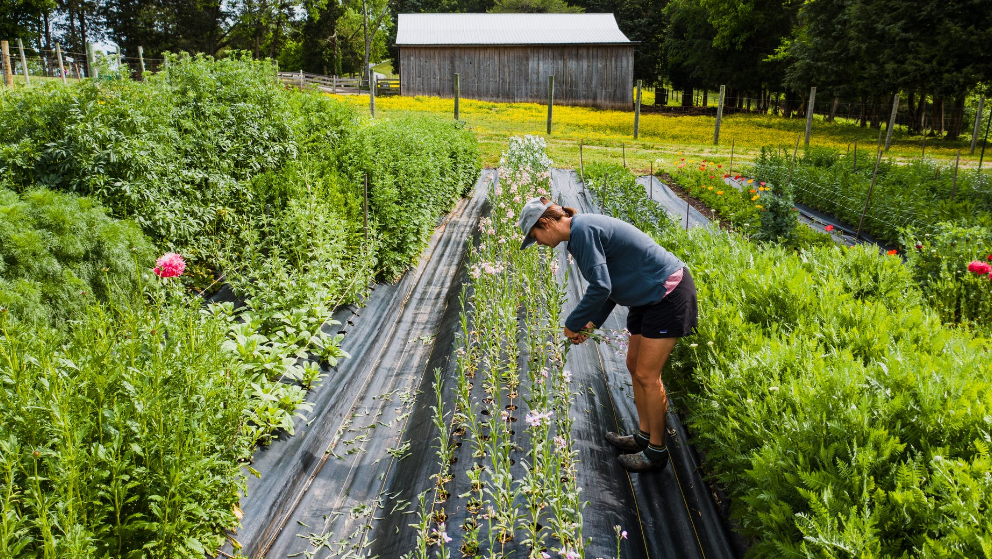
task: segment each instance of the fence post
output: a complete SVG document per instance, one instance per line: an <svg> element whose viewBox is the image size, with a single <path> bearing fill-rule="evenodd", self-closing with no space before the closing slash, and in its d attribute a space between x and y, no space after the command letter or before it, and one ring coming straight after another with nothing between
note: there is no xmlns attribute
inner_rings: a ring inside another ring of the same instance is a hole
<svg viewBox="0 0 992 559"><path fill-rule="evenodd" d="M97 66L97 53L93 44L94 43L87 43L87 73L89 78L95 79L99 77L99 72Z"/></svg>
<svg viewBox="0 0 992 559"><path fill-rule="evenodd" d="M118 68L118 72L121 72L123 63L122 60L122 54L121 49L119 44L117 45L116 46L116 51Z"/></svg>
<svg viewBox="0 0 992 559"><path fill-rule="evenodd" d="M872 179L860 219L855 238L860 240L860 234L869 202L875 185L882 152L880 146L877 150L877 155L876 162Z"/></svg>
<svg viewBox="0 0 992 559"><path fill-rule="evenodd" d="M853 158L853 171L851 172L856 172L857 170L857 141L858 143L857 137L854 141Z"/></svg>
<svg viewBox="0 0 992 559"><path fill-rule="evenodd" d="M299 84L301 92L305 89L305 79L303 71L301 67L300 71L299 80Z"/></svg>
<svg viewBox="0 0 992 559"><path fill-rule="evenodd" d="M460 73L453 73L454 99L454 119L459 121L460 113L459 99L460 95Z"/></svg>
<svg viewBox="0 0 992 559"><path fill-rule="evenodd" d="M816 87L811 87L806 117L805 139L804 146L808 147L810 142L815 102Z"/></svg>
<svg viewBox="0 0 992 559"><path fill-rule="evenodd" d="M719 140L720 128L722 120L722 116L725 100L725 94L726 90L725 85L720 85L720 93L714 133L714 145L719 145Z"/></svg>
<svg viewBox="0 0 992 559"><path fill-rule="evenodd" d="M142 76L142 80L145 80L144 75L146 71L146 68L143 56L143 47L138 45L138 50L140 67Z"/></svg>
<svg viewBox="0 0 992 559"><path fill-rule="evenodd" d="M375 73L371 71L369 73L370 105L370 113L373 118L375 117L375 85L376 87Z"/></svg>
<svg viewBox="0 0 992 559"><path fill-rule="evenodd" d="M24 72L25 85L28 86L30 85L30 80L27 63L22 40L19 37L18 44L19 52L21 63L23 74Z"/></svg>
<svg viewBox="0 0 992 559"><path fill-rule="evenodd" d="M982 118L982 114L984 106L984 95L982 95L979 100L973 131L970 149L970 155L973 155L975 151L977 143L977 139L980 129L980 125Z"/></svg>
<svg viewBox="0 0 992 559"><path fill-rule="evenodd" d="M62 52L61 53L60 44L56 41L55 48L57 57L58 65L61 77L63 84L65 84L67 79L65 73L65 69Z"/></svg>
<svg viewBox="0 0 992 559"><path fill-rule="evenodd" d="M884 149L887 153L890 147L899 103L899 95L898 93L894 95L894 100L887 131L886 132L886 136Z"/></svg>
<svg viewBox="0 0 992 559"><path fill-rule="evenodd" d="M987 146L990 125L992 125L992 111L990 111L989 117L987 120L987 124L982 146L978 168L979 173L981 170L986 144Z"/></svg>
<svg viewBox="0 0 992 559"><path fill-rule="evenodd" d="M641 105L642 91L642 80L637 80L636 85L636 99L635 104L634 127L633 138L637 139L639 135L639 124Z"/></svg>
<svg viewBox="0 0 992 559"><path fill-rule="evenodd" d="M626 163L625 154L625 143L622 143L622 157L623 167L625 168L627 167Z"/></svg>
<svg viewBox="0 0 992 559"><path fill-rule="evenodd" d="M553 106L554 96L554 75L548 75L548 105L547 128L547 133L549 136L552 132Z"/></svg>
<svg viewBox="0 0 992 559"><path fill-rule="evenodd" d="M650 163L650 169L649 186L650 184L649 198L653 200L653 183L654 179L653 166L653 159Z"/></svg>
<svg viewBox="0 0 992 559"><path fill-rule="evenodd" d="M8 41L0 41L0 52L2 52L2 58L4 77L4 82L7 87L13 87L13 78L11 60L10 61L9 45Z"/></svg>

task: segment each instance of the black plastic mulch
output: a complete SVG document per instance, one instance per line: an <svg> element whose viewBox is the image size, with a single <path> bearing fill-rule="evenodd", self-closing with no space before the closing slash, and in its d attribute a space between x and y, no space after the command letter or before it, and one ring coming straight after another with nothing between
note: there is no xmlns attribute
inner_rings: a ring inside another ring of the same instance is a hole
<svg viewBox="0 0 992 559"><path fill-rule="evenodd" d="M407 464L404 433L419 430L410 416L425 378L434 378L427 366L450 295L460 288L455 281L469 240L485 205L484 171L471 198L462 200L436 231L417 268L406 273L396 285L378 285L364 306L351 317L338 315L347 333L340 347L352 355L342 361L309 396L315 410L296 424L296 436L282 438L255 453L253 468L261 473L261 479L251 478L246 496L242 499L243 525L234 536L243 548L240 552L249 557L285 557L310 551L316 557L339 557L353 551L363 556L371 541L368 532L375 519L390 511L390 482ZM234 553L230 543L222 552Z"/></svg>

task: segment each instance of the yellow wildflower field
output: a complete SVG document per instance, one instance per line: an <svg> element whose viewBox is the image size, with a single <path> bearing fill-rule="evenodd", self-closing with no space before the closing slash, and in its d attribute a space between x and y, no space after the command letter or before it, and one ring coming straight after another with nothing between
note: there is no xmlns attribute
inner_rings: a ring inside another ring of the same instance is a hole
<svg viewBox="0 0 992 559"><path fill-rule="evenodd" d="M623 162L634 169L647 171L652 164L670 163L672 158L680 152L712 160L729 161L733 143L735 165L751 160L759 153L762 146L792 150L805 131L805 119L785 119L776 116L749 114L723 115L719 146L713 146L715 116L677 116L646 111L641 114L638 140L633 139L634 112L565 106L554 106L552 135L546 135L547 105L532 103L499 103L466 99L460 99L460 118L477 134L485 165L495 165L510 136L526 134L540 135L547 139L549 154L559 166L577 168L580 162L579 144L583 143L582 158L588 162L593 160ZM847 151L854 140L858 140L859 152L870 158L880 131L856 126L849 122L825 123L818 115L814 121L811 145ZM453 118L453 98L385 96L376 98L376 118L385 118L404 115L435 115ZM967 156L968 143L927 140L926 156L953 160L956 150L962 150L962 165L977 166L978 154ZM897 127L888 156L903 159L919 158L921 150L920 137L911 137ZM333 95L341 100L367 111L369 100L367 96Z"/></svg>

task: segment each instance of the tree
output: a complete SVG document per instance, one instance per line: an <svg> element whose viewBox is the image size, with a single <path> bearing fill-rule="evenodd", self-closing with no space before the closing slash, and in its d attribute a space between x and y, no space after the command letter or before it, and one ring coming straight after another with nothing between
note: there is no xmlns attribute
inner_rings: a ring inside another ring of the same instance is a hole
<svg viewBox="0 0 992 559"><path fill-rule="evenodd" d="M496 0L495 4L487 11L494 13L582 13L585 11L583 7L569 5L563 0Z"/></svg>

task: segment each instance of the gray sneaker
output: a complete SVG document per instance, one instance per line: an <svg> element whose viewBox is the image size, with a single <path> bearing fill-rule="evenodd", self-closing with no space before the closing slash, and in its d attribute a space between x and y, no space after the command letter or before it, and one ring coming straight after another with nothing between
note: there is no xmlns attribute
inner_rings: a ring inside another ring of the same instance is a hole
<svg viewBox="0 0 992 559"><path fill-rule="evenodd" d="M647 457L644 452L640 452L618 456L618 460L628 471L638 473L665 469L669 461L669 455L666 447L666 451L662 459L654 461Z"/></svg>
<svg viewBox="0 0 992 559"><path fill-rule="evenodd" d="M637 442L633 435L621 435L615 432L608 431L605 437L608 442L618 449L625 453L634 453L639 452L643 449Z"/></svg>

